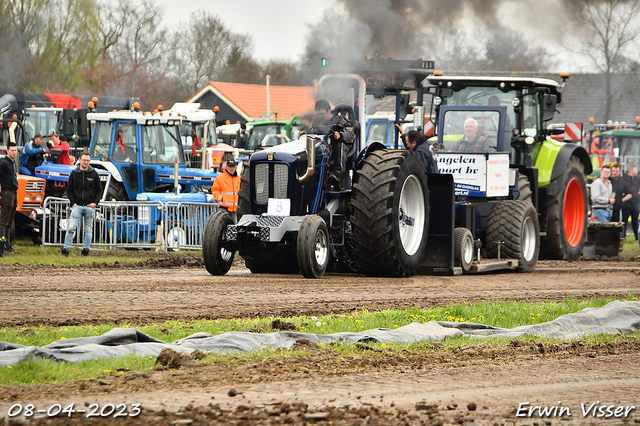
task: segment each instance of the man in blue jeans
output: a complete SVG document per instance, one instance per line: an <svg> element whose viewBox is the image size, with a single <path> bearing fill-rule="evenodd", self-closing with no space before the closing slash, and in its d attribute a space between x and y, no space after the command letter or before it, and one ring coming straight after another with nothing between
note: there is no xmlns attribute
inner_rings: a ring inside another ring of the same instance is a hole
<svg viewBox="0 0 640 426"><path fill-rule="evenodd" d="M70 249L76 230L81 218L84 218L84 239L82 252L82 256L88 256L90 246L92 239L95 209L100 201L102 194L102 186L97 171L90 166L91 155L87 153L83 153L80 158L80 165L71 172L67 186L67 193L72 209L68 228L66 233L64 245L61 252L63 256L69 256Z"/></svg>
<svg viewBox="0 0 640 426"><path fill-rule="evenodd" d="M613 196L613 187L609 179L611 173L611 169L609 165L603 165L601 170L600 177L594 180L591 186L592 215L595 217L597 222L609 222L612 217L612 205L616 199Z"/></svg>

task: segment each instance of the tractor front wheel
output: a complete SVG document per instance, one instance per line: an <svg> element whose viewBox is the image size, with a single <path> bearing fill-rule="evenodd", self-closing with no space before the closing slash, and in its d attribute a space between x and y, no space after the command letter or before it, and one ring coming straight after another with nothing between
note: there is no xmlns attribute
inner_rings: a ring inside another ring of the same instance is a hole
<svg viewBox="0 0 640 426"><path fill-rule="evenodd" d="M232 264L234 256L236 243L227 241L226 233L228 226L233 224L233 221L227 212L219 211L209 217L205 228L203 245L202 248L204 264L208 272L213 275L223 275L228 272Z"/></svg>
<svg viewBox="0 0 640 426"><path fill-rule="evenodd" d="M454 263L456 267L461 267L463 272L466 273L470 270L473 260L474 253L474 245L473 236L470 230L462 227L454 228Z"/></svg>
<svg viewBox="0 0 640 426"><path fill-rule="evenodd" d="M327 268L329 261L329 243L328 230L326 224L322 218L314 215L305 217L302 222L301 227L298 233L297 244L297 258L301 273L305 278L321 278L324 274Z"/></svg>

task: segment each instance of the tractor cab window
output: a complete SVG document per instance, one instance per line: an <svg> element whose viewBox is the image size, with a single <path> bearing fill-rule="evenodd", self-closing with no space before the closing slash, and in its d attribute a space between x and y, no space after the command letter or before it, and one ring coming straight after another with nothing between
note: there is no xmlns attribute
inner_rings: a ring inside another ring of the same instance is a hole
<svg viewBox="0 0 640 426"><path fill-rule="evenodd" d="M622 162L628 164L640 164L640 138L634 137L619 137L619 157Z"/></svg>
<svg viewBox="0 0 640 426"><path fill-rule="evenodd" d="M459 91L453 93L452 96L442 99L442 105L449 105L476 106L503 106L507 108L507 113L505 119L505 141L510 140L510 136L513 128L516 124L515 112L512 106L512 101L517 95L516 91L503 91L496 87L467 87Z"/></svg>
<svg viewBox="0 0 640 426"><path fill-rule="evenodd" d="M46 110L26 109L24 113L23 124L27 132L28 139L32 139L36 133L40 133L44 135L47 135L54 131L58 132L58 114L61 113L57 110Z"/></svg>
<svg viewBox="0 0 640 426"><path fill-rule="evenodd" d="M523 96L523 132L525 136L529 136L536 137L539 133L539 128L540 118L539 111L540 111L537 93Z"/></svg>
<svg viewBox="0 0 640 426"><path fill-rule="evenodd" d="M177 155L179 164L184 164L185 160L179 135L179 126L157 125L142 126L142 135L143 163L148 164L173 165Z"/></svg>
<svg viewBox="0 0 640 426"><path fill-rule="evenodd" d="M90 153L92 158L104 158L108 156L109 152L111 139L113 126L111 122L101 122L96 122L93 137L93 147Z"/></svg>
<svg viewBox="0 0 640 426"><path fill-rule="evenodd" d="M128 122L117 122L115 128L114 141L112 151L112 159L117 162L129 162L137 160L136 125L137 124Z"/></svg>
<svg viewBox="0 0 640 426"><path fill-rule="evenodd" d="M387 139L388 123L379 121L377 122L373 121L368 130L366 144L368 144L375 141L375 142L386 143Z"/></svg>
<svg viewBox="0 0 640 426"><path fill-rule="evenodd" d="M500 111L494 111L472 110L467 111L463 110L451 110L445 112L442 139L444 147L443 151L454 152L496 152L498 144L500 127Z"/></svg>
<svg viewBox="0 0 640 426"><path fill-rule="evenodd" d="M274 135L280 133L280 124L272 124L270 125L266 125L254 126L252 129L245 148L247 150L253 151L262 146L262 143L266 135ZM266 141L272 141L274 146L276 143L274 142L277 139L267 138Z"/></svg>

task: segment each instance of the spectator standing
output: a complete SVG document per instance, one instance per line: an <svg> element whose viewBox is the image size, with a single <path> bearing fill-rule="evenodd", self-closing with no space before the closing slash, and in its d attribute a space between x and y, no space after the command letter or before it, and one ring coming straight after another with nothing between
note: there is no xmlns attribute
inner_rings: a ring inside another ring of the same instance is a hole
<svg viewBox="0 0 640 426"><path fill-rule="evenodd" d="M61 152L58 157L58 164L69 165L74 165L69 155L70 149L69 143L61 140L55 131L50 133L49 139L51 143L50 145L51 153L54 154L58 154L53 150L60 150Z"/></svg>
<svg viewBox="0 0 640 426"><path fill-rule="evenodd" d="M432 144L428 140L428 138L417 130L411 130L405 134L402 134L402 127L396 123L396 127L401 134L401 137L406 147L417 154L418 154L424 165L425 173L438 173L438 167Z"/></svg>
<svg viewBox="0 0 640 426"><path fill-rule="evenodd" d="M640 242L638 237L639 229L640 203L640 177L638 177L638 165L631 165L627 173L624 178L625 179L627 188L632 198L622 202L622 220L625 225L625 236L626 234L626 226L630 216L633 232L636 240Z"/></svg>
<svg viewBox="0 0 640 426"><path fill-rule="evenodd" d="M14 254L10 240L10 230L13 225L17 206L17 197L18 185L15 160L18 153L17 145L13 142L7 143L7 155L0 159L0 184L1 188L0 193L0 257L4 256L4 254Z"/></svg>
<svg viewBox="0 0 640 426"><path fill-rule="evenodd" d="M611 181L615 200L613 205L611 221L617 222L621 222L621 213L623 202L630 200L632 196L626 184L626 180L621 177L621 168L618 163L614 163L611 167L611 174L609 180Z"/></svg>
<svg viewBox="0 0 640 426"><path fill-rule="evenodd" d="M93 234L93 230L95 210L102 196L102 186L97 171L90 164L91 157L89 153L83 153L80 157L80 165L71 172L67 185L67 193L72 209L68 228L66 233L64 245L61 252L63 256L69 256L70 248L77 228L81 218L84 218L84 239L83 243L82 256L88 256Z"/></svg>
<svg viewBox="0 0 640 426"><path fill-rule="evenodd" d="M35 176L35 168L43 163L43 154L49 153L49 148L44 146L44 136L40 133L36 133L33 139L26 144L20 157L20 165L19 172L24 175Z"/></svg>
<svg viewBox="0 0 640 426"><path fill-rule="evenodd" d="M600 177L594 180L591 186L592 215L595 217L597 222L608 222L611 220L612 212L612 204L614 203L614 199L612 196L613 191L611 183L609 179L611 172L611 168L607 165L603 165L600 173Z"/></svg>
<svg viewBox="0 0 640 426"><path fill-rule="evenodd" d="M212 196L217 200L220 209L225 210L229 213L235 224L237 221L238 193L240 189L241 179L237 172L238 163L235 159L231 159L226 162L226 168L215 179L211 189Z"/></svg>

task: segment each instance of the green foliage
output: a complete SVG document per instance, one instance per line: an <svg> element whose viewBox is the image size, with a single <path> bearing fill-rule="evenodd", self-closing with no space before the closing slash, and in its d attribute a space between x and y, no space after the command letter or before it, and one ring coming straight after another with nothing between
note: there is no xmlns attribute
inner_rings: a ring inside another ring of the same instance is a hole
<svg viewBox="0 0 640 426"><path fill-rule="evenodd" d="M622 257L626 259L630 259L637 258L640 254L640 244L636 241L634 236L631 232L626 235L622 253ZM627 227L628 231L631 226L630 222Z"/></svg>

